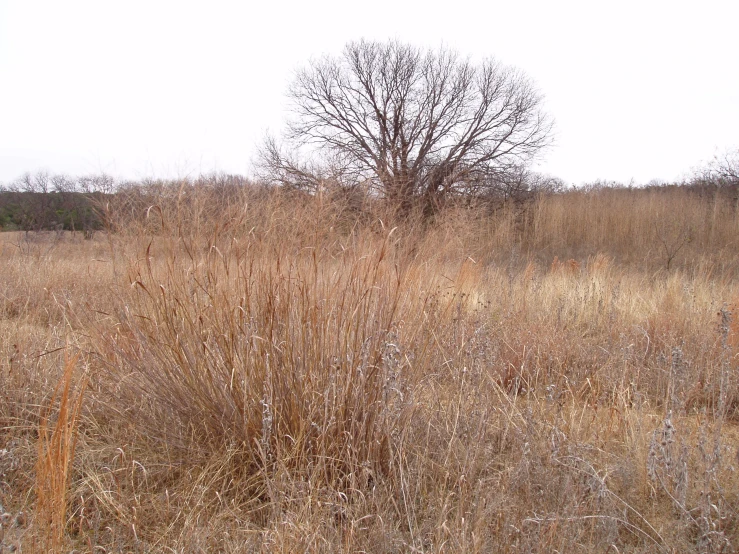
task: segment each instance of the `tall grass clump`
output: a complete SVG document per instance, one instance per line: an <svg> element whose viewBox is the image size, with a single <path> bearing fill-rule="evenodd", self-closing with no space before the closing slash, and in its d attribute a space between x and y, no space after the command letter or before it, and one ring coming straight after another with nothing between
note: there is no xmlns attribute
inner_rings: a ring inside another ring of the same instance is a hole
<svg viewBox="0 0 739 554"><path fill-rule="evenodd" d="M39 424L38 441L38 456L36 466L36 524L39 531L40 551L49 552L60 552L64 542L69 487L78 433L78 426L86 382L82 382L74 390L72 386L78 357L76 356L66 360L63 374L49 405L41 416ZM51 421L51 411L58 402L58 407L55 421Z"/></svg>
<svg viewBox="0 0 739 554"><path fill-rule="evenodd" d="M139 261L131 265L129 301L109 314L111 325L101 323L99 337L105 370L102 380L113 405L144 434L182 460L205 459L214 451L236 450L240 473L271 476L283 469L304 474L328 485L361 486L374 474L388 473L393 462L392 440L412 407L404 393L414 379L399 356L399 334L413 332L413 314L406 309L410 292L404 273L391 259L389 236L358 248L349 246L339 255L311 247L291 252L277 243L260 243L251 237L215 237L205 247L180 238L149 244Z"/></svg>

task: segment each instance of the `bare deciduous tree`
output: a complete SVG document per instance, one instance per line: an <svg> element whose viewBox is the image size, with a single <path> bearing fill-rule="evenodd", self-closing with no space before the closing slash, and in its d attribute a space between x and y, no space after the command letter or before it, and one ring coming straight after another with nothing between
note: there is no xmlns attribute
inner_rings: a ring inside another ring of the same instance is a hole
<svg viewBox="0 0 739 554"><path fill-rule="evenodd" d="M560 178L532 171L523 165L519 165L503 170L491 171L484 175L481 183L471 181L470 186L470 194L499 202L504 204L510 201L521 202L531 199L537 194L562 192L566 189L566 185Z"/></svg>
<svg viewBox="0 0 739 554"><path fill-rule="evenodd" d="M273 137L267 136L259 149L258 156L260 161L259 166L258 177L271 184L312 192L318 192L329 187L351 182L353 180L348 174L348 168L335 156L324 157L323 159L306 161L300 159L294 153L286 152Z"/></svg>
<svg viewBox="0 0 739 554"><path fill-rule="evenodd" d="M694 172L693 179L693 184L712 184L720 187L727 186L735 186L739 185L739 149L735 150L728 150L721 154L714 157L712 161Z"/></svg>
<svg viewBox="0 0 739 554"><path fill-rule="evenodd" d="M79 177L77 183L77 189L82 192L87 193L92 193L97 192L107 194L114 192L115 188L115 181L112 176L102 173L101 174Z"/></svg>
<svg viewBox="0 0 739 554"><path fill-rule="evenodd" d="M739 184L739 148L738 150L725 152L722 156L716 157L712 165L712 169L719 178L730 184Z"/></svg>
<svg viewBox="0 0 739 554"><path fill-rule="evenodd" d="M370 181L380 193L405 208L420 197L431 207L451 193L469 191L469 183L484 183L483 175L509 170L526 163L551 141L552 122L542 109L542 98L532 83L522 72L489 59L477 65L448 49L424 50L395 41L383 43L363 41L348 43L341 57L326 56L312 62L298 73L288 93L294 103L294 117L289 123L288 138L301 146L313 145L330 154L344 173L355 177L359 183ZM287 170L282 159L273 157L271 169Z"/></svg>
<svg viewBox="0 0 739 554"><path fill-rule="evenodd" d="M72 193L76 191L77 185L75 179L63 174L58 174L52 176L50 180L52 185L53 190L58 193Z"/></svg>

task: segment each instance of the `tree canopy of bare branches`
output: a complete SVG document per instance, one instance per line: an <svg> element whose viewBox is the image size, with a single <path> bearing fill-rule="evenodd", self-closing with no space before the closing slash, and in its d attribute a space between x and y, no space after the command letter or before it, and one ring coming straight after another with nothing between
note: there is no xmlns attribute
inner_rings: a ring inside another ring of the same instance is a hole
<svg viewBox="0 0 739 554"><path fill-rule="evenodd" d="M726 186L735 187L739 186L739 149L732 150L730 149L719 155L717 155L707 164L694 171L693 182L697 184L711 184L715 186L724 187Z"/></svg>
<svg viewBox="0 0 739 554"><path fill-rule="evenodd" d="M732 151L727 151L721 156L717 156L711 166L712 172L720 179L728 183L735 185L739 185L739 149Z"/></svg>
<svg viewBox="0 0 739 554"><path fill-rule="evenodd" d="M288 125L288 138L300 146L316 146L319 153L330 155L332 173L371 185L382 195L401 206L423 199L432 205L457 192L474 193L492 181L491 175L509 173L513 168L525 165L551 140L552 121L543 111L542 98L531 81L522 72L491 59L475 64L448 49L424 50L395 41L383 42L362 41L348 43L340 57L325 56L310 63L297 73L288 93L293 102L293 117ZM265 164L285 178L295 177L304 180L312 174L309 167L287 162L275 144L268 142L263 152Z"/></svg>

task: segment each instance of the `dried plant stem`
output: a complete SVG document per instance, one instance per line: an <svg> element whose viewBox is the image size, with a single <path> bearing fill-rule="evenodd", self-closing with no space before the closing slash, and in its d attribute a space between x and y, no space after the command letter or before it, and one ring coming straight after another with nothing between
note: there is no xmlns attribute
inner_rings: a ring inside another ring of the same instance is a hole
<svg viewBox="0 0 739 554"><path fill-rule="evenodd" d="M38 454L36 469L36 519L41 545L46 552L58 552L63 545L67 506L67 495L78 432L79 416L86 384L85 379L72 391L72 383L79 356L75 355L65 361L64 370L62 377L49 404L44 410L39 423ZM58 403L56 422L51 420L51 412Z"/></svg>

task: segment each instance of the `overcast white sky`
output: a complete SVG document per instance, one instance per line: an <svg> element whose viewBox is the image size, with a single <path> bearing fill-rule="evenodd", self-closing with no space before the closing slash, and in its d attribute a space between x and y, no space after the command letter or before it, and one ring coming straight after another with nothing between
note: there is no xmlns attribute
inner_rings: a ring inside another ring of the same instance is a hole
<svg viewBox="0 0 739 554"><path fill-rule="evenodd" d="M673 180L725 149L739 147L739 68L736 23L739 19L739 4L736 0L668 1L478 1L410 2L399 0L346 1L168 2L151 0L141 2L0 0L0 182L8 182L26 171L45 170L78 174L105 171L118 177L183 176L218 170L248 174L254 148L267 129L278 133L286 117L286 89L294 72L312 56L340 52L347 40L394 38L420 46L448 46L476 59L491 56L524 70L545 94L547 111L556 119L556 145L540 164L540 169L577 184L598 178L643 183L655 178Z"/></svg>

